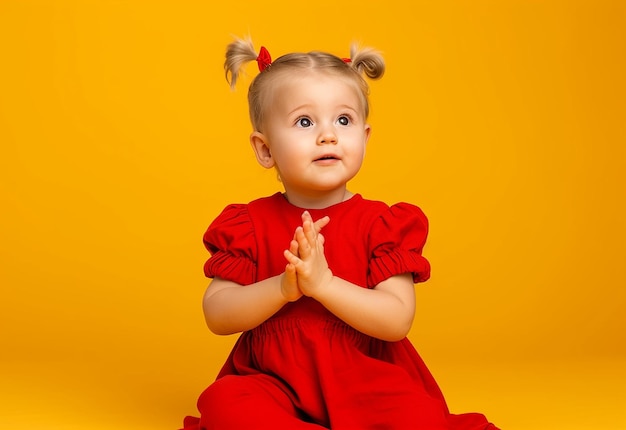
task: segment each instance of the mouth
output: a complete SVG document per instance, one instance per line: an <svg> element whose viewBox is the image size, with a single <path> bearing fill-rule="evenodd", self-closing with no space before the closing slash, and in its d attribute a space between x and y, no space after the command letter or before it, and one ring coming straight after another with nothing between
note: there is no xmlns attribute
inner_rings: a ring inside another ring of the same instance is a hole
<svg viewBox="0 0 626 430"><path fill-rule="evenodd" d="M314 161L326 161L339 160L339 157L333 154L326 154L322 156L315 159Z"/></svg>

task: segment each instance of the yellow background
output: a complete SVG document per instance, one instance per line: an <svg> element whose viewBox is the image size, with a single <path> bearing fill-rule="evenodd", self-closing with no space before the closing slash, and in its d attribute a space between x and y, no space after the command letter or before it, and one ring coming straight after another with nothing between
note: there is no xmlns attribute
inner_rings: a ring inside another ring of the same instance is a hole
<svg viewBox="0 0 626 430"><path fill-rule="evenodd" d="M353 39L382 50L389 68L382 80L371 83L373 133L364 166L350 188L369 198L419 204L431 219L431 235L425 252L434 267L431 281L418 287L418 314L410 336L437 378L453 412L480 411L504 429L626 429L626 4L622 1L314 1L35 1L0 0L0 286L0 427L8 429L176 429L185 414L194 414L197 394L212 381L236 337L215 337L205 328L199 302L207 283L202 274L204 229L227 203L248 201L281 189L273 172L258 167L248 144L249 127L245 98L247 78L234 93L225 84L222 67L224 50L232 35L249 34L275 57L296 50L322 49L345 57Z"/></svg>

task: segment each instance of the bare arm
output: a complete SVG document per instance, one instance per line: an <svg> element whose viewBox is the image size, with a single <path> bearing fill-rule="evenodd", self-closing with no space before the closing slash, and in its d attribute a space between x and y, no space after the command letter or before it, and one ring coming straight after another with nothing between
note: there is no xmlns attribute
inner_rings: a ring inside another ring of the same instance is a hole
<svg viewBox="0 0 626 430"><path fill-rule="evenodd" d="M354 328L366 334L383 340L396 341L403 339L410 330L415 315L415 297L413 281L410 274L397 275L382 282L372 289L366 289L334 276L328 266L324 253L324 237L312 227L313 223L309 213L304 213L303 218L303 226L298 228L289 250L284 253L286 258L295 268L299 288L304 294L317 300L339 318ZM292 251L295 247L298 251L298 255Z"/></svg>
<svg viewBox="0 0 626 430"><path fill-rule="evenodd" d="M203 307L206 323L210 330L216 334L224 335L231 334L251 329L259 325L270 317L289 301L282 291L282 285L285 274L283 274L246 286L218 278L214 279L206 290L203 300Z"/></svg>
<svg viewBox="0 0 626 430"><path fill-rule="evenodd" d="M330 282L324 288L320 288L312 297L319 301L330 311L349 325L366 334L386 341L397 341L403 339L408 333L413 322L415 311L415 299L414 286L410 273L392 277L380 283L373 289L366 289L334 276Z"/></svg>

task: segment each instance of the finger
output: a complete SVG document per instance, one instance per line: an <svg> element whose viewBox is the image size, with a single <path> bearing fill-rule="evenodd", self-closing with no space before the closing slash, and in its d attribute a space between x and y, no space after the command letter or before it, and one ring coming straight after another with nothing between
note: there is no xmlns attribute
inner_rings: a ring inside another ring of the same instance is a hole
<svg viewBox="0 0 626 430"><path fill-rule="evenodd" d="M305 239L309 247L309 256L317 246L318 241L317 236L318 235L315 230L312 222L308 221L303 229L304 236L305 234Z"/></svg>
<svg viewBox="0 0 626 430"><path fill-rule="evenodd" d="M308 211L304 211L302 215L303 226L307 239L313 243L318 232L313 221L312 217Z"/></svg>
<svg viewBox="0 0 626 430"><path fill-rule="evenodd" d="M294 266L296 266L301 260L289 250L284 250L283 254L288 263Z"/></svg>
<svg viewBox="0 0 626 430"><path fill-rule="evenodd" d="M303 221L303 231L306 239L309 243L312 247L316 241L317 233L315 230L314 225L310 217Z"/></svg>
<svg viewBox="0 0 626 430"><path fill-rule="evenodd" d="M285 267L284 278L281 287L282 292L285 298L290 302L298 300L302 295L297 286L297 274L296 269L294 265L289 262Z"/></svg>
<svg viewBox="0 0 626 430"><path fill-rule="evenodd" d="M293 281L295 282L297 278L296 274L296 270L294 265L290 263L288 263L285 268L285 275L288 281Z"/></svg>
<svg viewBox="0 0 626 430"><path fill-rule="evenodd" d="M305 235L303 227L297 227L295 234L295 239L298 245L298 256L303 259L308 258L309 254L310 256L311 249L313 245L310 243Z"/></svg>
<svg viewBox="0 0 626 430"><path fill-rule="evenodd" d="M289 251L293 254L293 255L298 256L298 243L294 238L290 243Z"/></svg>
<svg viewBox="0 0 626 430"><path fill-rule="evenodd" d="M298 228L297 226L294 236L294 240L296 240L300 248L306 248L307 242L307 240L306 235L304 230L304 226L299 226Z"/></svg>
<svg viewBox="0 0 626 430"><path fill-rule="evenodd" d="M325 217L321 218L314 222L314 228L316 232L317 233L318 233L329 223L330 219L328 216L323 216Z"/></svg>

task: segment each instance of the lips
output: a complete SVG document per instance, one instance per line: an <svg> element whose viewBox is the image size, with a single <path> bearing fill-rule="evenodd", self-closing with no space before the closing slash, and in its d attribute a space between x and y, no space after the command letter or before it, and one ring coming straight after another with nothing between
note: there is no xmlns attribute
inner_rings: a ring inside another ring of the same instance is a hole
<svg viewBox="0 0 626 430"><path fill-rule="evenodd" d="M326 154L322 156L315 159L314 161L335 160L338 160L339 158L339 157L333 154Z"/></svg>

